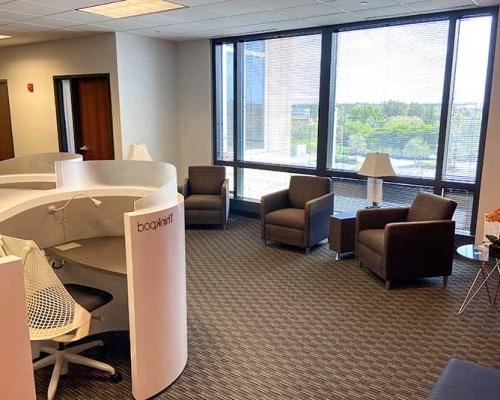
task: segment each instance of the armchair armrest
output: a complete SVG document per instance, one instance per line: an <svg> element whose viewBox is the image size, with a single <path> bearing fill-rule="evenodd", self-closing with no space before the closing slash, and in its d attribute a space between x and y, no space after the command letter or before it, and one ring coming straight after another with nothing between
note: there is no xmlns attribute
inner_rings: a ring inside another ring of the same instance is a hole
<svg viewBox="0 0 500 400"><path fill-rule="evenodd" d="M178 192L184 196L185 199L189 194L189 180L190 179L186 178L181 185L178 186Z"/></svg>
<svg viewBox="0 0 500 400"><path fill-rule="evenodd" d="M386 266L388 279L400 277L437 276L446 276L451 274L453 260L454 244L455 222L450 220L441 220L437 221L427 221L392 223L387 224L385 228L385 250Z"/></svg>
<svg viewBox="0 0 500 400"><path fill-rule="evenodd" d="M407 221L406 220L409 209L408 207L404 207L400 208L375 208L358 210L356 218L356 234L363 230L370 229L384 229L385 225L390 223Z"/></svg>
<svg viewBox="0 0 500 400"><path fill-rule="evenodd" d="M333 213L334 197L334 193L328 193L305 203L305 243L307 248L322 240L329 235L329 218Z"/></svg>
<svg viewBox="0 0 500 400"><path fill-rule="evenodd" d="M229 192L230 194L229 185L229 180L225 179L221 187L221 192L222 208L223 224L227 223L229 217L230 207Z"/></svg>
<svg viewBox="0 0 500 400"><path fill-rule="evenodd" d="M285 189L280 191L266 195L262 196L261 201L261 208L260 212L261 216L261 236L265 241L265 223L266 225L265 217L267 213L280 209L288 207L289 203L289 197L288 199L289 189Z"/></svg>

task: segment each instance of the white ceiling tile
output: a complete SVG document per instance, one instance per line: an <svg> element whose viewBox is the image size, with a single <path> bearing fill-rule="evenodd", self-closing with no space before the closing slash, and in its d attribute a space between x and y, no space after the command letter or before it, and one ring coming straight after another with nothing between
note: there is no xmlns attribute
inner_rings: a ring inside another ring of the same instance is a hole
<svg viewBox="0 0 500 400"><path fill-rule="evenodd" d="M310 27L316 26L341 24L348 23L361 20L358 16L352 13L346 13L332 14L324 16L311 17L303 20L308 23Z"/></svg>
<svg viewBox="0 0 500 400"><path fill-rule="evenodd" d="M29 14L14 12L1 9L2 5L0 5L0 19L2 19L12 21L22 21L34 18L35 16Z"/></svg>
<svg viewBox="0 0 500 400"><path fill-rule="evenodd" d="M213 18L223 16L223 15L213 12L209 9L203 9L200 7L198 8L186 8L178 9L167 11L163 13L166 17L178 20L179 21L194 21Z"/></svg>
<svg viewBox="0 0 500 400"><path fill-rule="evenodd" d="M63 11L68 8L66 8L45 4L37 3L29 1L23 0L18 0L9 3L1 4L0 7L1 10L22 13L31 15L42 16L48 15Z"/></svg>
<svg viewBox="0 0 500 400"><path fill-rule="evenodd" d="M421 1L409 4L407 5L418 12L423 12L440 10L444 10L448 9L466 7L471 7L475 4L470 0L441 0L437 1L433 0L427 0L425 1Z"/></svg>
<svg viewBox="0 0 500 400"><path fill-rule="evenodd" d="M278 11L281 13L298 19L303 18L325 15L343 12L338 9L324 4L316 3L315 4L303 5L304 6L293 7L281 9Z"/></svg>
<svg viewBox="0 0 500 400"><path fill-rule="evenodd" d="M250 0L229 0L225 1L198 7L196 9L201 9L215 13L224 16L228 16L242 14L247 14L251 13L264 11L268 10L264 5L260 5Z"/></svg>
<svg viewBox="0 0 500 400"><path fill-rule="evenodd" d="M110 3L110 0L29 0L30 2L37 3L44 5L55 6L63 9L64 10L75 10L75 9Z"/></svg>
<svg viewBox="0 0 500 400"><path fill-rule="evenodd" d="M414 13L414 11L406 6L401 5L397 6L394 6L371 9L357 11L354 13L363 18L384 18L399 15L408 15Z"/></svg>
<svg viewBox="0 0 500 400"><path fill-rule="evenodd" d="M210 4L220 2L225 0L172 0L174 3L192 7Z"/></svg>
<svg viewBox="0 0 500 400"><path fill-rule="evenodd" d="M168 12L163 12L159 13L150 14L126 18L122 20L128 20L140 23L141 24L152 26L168 25L171 24L178 23L181 21L177 18L170 17Z"/></svg>
<svg viewBox="0 0 500 400"><path fill-rule="evenodd" d="M477 5L484 6L491 6L498 5L500 4L500 0L474 0L479 4Z"/></svg>
<svg viewBox="0 0 500 400"><path fill-rule="evenodd" d="M63 28L63 30L67 31L82 32L95 32L93 33L102 32L113 32L113 29L98 25L90 24L84 24L80 25L75 25L67 28Z"/></svg>
<svg viewBox="0 0 500 400"><path fill-rule="evenodd" d="M55 28L64 28L70 26L75 25L75 23L71 21L60 19L53 18L49 17L37 17L39 18L31 19L30 18L29 23Z"/></svg>
<svg viewBox="0 0 500 400"><path fill-rule="evenodd" d="M317 4L319 0L253 0L253 3L257 5L257 6L261 6L266 8L270 10L275 10L283 8L296 7L311 4Z"/></svg>
<svg viewBox="0 0 500 400"><path fill-rule="evenodd" d="M347 11L355 11L368 9L373 8L379 8L383 7L396 6L401 4L395 0L359 0L320 0L324 3ZM367 4L360 4L365 3Z"/></svg>
<svg viewBox="0 0 500 400"><path fill-rule="evenodd" d="M53 30L53 28L46 26L39 25L27 23L17 23L13 24L7 25L2 26L2 34L12 34L14 35L19 33L44 31Z"/></svg>
<svg viewBox="0 0 500 400"><path fill-rule="evenodd" d="M226 17L226 20L229 22L228 27L230 23L233 26L244 25L257 24L284 21L294 19L291 16L285 15L280 12L267 11L263 12L249 14L239 15Z"/></svg>
<svg viewBox="0 0 500 400"><path fill-rule="evenodd" d="M92 24L95 26L100 27L116 31L128 31L136 29L140 29L148 26L134 21L122 19L117 19L113 20L96 23Z"/></svg>
<svg viewBox="0 0 500 400"><path fill-rule="evenodd" d="M77 23L81 24L88 23L92 23L100 21L110 20L110 18L103 16L91 13L81 11L71 10L73 11L68 11L52 15L51 17L59 19L63 19Z"/></svg>

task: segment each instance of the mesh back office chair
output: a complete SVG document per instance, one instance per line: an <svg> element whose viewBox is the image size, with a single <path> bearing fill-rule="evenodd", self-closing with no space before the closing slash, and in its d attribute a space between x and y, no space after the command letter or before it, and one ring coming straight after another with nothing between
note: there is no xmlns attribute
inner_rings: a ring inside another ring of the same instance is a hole
<svg viewBox="0 0 500 400"><path fill-rule="evenodd" d="M0 235L0 256L13 255L22 259L24 266L24 278L26 298L29 320L29 332L31 340L51 340L59 343L59 350L52 347L42 347L41 351L49 355L33 363L35 370L54 364L54 368L48 390L48 400L54 399L60 376L66 373L69 362L87 366L109 372L113 382L121 381L121 375L110 365L77 354L94 347L103 346L103 342L99 340L65 348L64 344L76 341L87 336L90 328L91 312L112 300L111 294L101 290L80 285L72 284L63 285L47 261L35 242Z"/></svg>

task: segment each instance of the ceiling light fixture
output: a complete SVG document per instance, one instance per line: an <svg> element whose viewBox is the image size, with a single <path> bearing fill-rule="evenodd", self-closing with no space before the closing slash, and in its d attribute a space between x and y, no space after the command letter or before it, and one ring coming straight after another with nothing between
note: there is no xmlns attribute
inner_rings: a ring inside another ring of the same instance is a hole
<svg viewBox="0 0 500 400"><path fill-rule="evenodd" d="M361 1L359 4L363 6L364 6L368 5L368 1Z"/></svg>
<svg viewBox="0 0 500 400"><path fill-rule="evenodd" d="M1 35L0 33L0 40L4 39L8 39L12 38L12 36L6 35Z"/></svg>
<svg viewBox="0 0 500 400"><path fill-rule="evenodd" d="M185 6L171 2L162 0L122 0L110 3L78 9L80 11L96 14L112 18L122 18L142 15L184 8Z"/></svg>

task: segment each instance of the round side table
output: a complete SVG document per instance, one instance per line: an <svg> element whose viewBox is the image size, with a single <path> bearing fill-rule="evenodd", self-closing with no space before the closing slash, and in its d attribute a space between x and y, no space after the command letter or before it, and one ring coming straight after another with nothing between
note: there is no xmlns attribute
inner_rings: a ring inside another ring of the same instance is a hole
<svg viewBox="0 0 500 400"><path fill-rule="evenodd" d="M491 307L495 307L496 300L500 285L500 259L490 258L488 248L484 246L479 246L470 244L458 247L457 252L462 257L472 261L479 266L477 273L461 306L459 311L459 315L463 313L471 302L477 295L484 285L486 289ZM488 285L488 281L492 276L497 271L499 279L493 298L492 297ZM479 278L482 274L482 281L478 288L473 292L474 287Z"/></svg>

